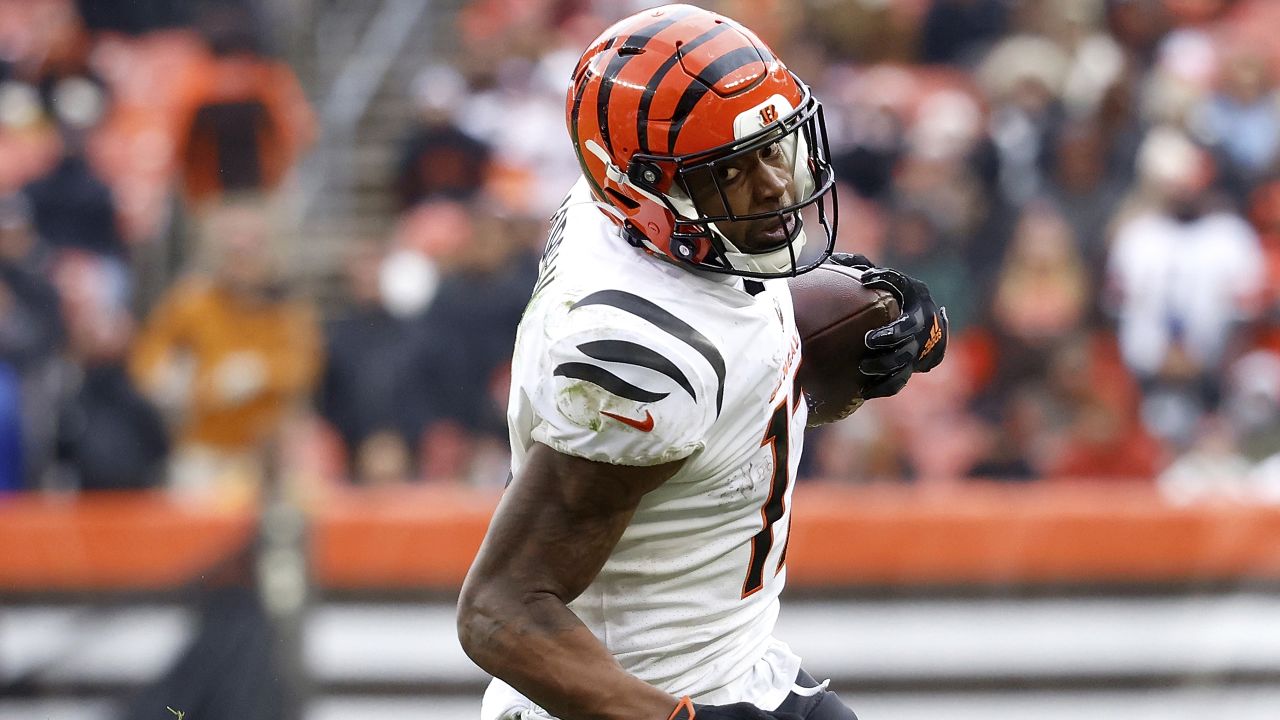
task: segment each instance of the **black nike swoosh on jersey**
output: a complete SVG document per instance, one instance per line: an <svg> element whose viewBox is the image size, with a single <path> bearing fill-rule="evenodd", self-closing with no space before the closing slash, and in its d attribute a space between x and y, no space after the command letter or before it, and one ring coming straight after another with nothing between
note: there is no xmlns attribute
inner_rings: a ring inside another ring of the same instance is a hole
<svg viewBox="0 0 1280 720"><path fill-rule="evenodd" d="M637 316L689 345L706 359L717 375L718 385L716 400L717 417L722 407L726 373L726 366L722 355L708 338L690 325L651 301L629 292L618 290L602 290L588 295L574 304L570 311L592 305L604 305L611 306Z"/></svg>
<svg viewBox="0 0 1280 720"><path fill-rule="evenodd" d="M632 365L653 370L669 377L682 388L696 401L697 397L692 385L683 371L667 358L655 351L637 343L621 340L601 340L584 343L577 346L580 351L593 359Z"/></svg>
<svg viewBox="0 0 1280 720"><path fill-rule="evenodd" d="M605 369L589 363L573 362L559 364L553 371L553 376L561 376L590 382L613 394L623 398L643 403L655 402L666 397L670 393L657 393L639 388Z"/></svg>

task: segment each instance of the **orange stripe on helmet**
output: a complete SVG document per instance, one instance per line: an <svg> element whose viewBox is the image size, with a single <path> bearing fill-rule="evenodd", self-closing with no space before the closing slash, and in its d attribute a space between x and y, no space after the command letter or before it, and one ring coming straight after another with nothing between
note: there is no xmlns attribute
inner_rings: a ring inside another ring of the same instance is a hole
<svg viewBox="0 0 1280 720"><path fill-rule="evenodd" d="M670 55L650 77L646 83L637 112L637 131L640 152L649 153L651 148L649 118L653 103L660 87L674 67L680 62L681 54L690 54L707 42L711 40L730 27L724 23L714 23L711 28L681 46L678 52Z"/></svg>
<svg viewBox="0 0 1280 720"><path fill-rule="evenodd" d="M581 108L583 104L585 91L589 84L588 79L591 63L595 56L609 48L616 42L617 38L610 38L597 53L586 52L580 60L574 76L574 87L568 128L574 148L584 175L591 186L594 196L598 199L603 199L603 190L598 184L593 174L587 166L586 159L579 150L580 133L579 124Z"/></svg>
<svg viewBox="0 0 1280 720"><path fill-rule="evenodd" d="M741 73L744 79L753 76L750 82L728 94L735 94L749 90L762 82L767 77L768 63L758 46L745 46L736 48L718 57L699 72L680 97L673 114L673 122L667 138L667 152L673 155L681 131L699 101L709 92L721 94L717 87L736 73Z"/></svg>
<svg viewBox="0 0 1280 720"><path fill-rule="evenodd" d="M597 103L597 119L604 148L612 154L614 150L610 126L610 105L609 100L616 80L632 61L643 57L644 48L660 33L676 23L693 10L688 7L676 7L661 19L632 34L618 48L601 75L599 99Z"/></svg>

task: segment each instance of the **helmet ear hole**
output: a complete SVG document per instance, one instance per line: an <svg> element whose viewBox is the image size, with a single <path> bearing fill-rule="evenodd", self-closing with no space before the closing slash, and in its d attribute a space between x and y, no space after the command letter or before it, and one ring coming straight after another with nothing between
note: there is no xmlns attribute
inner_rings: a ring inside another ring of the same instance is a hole
<svg viewBox="0 0 1280 720"><path fill-rule="evenodd" d="M604 192L616 203L621 206L633 211L640 208L640 203L633 199L629 198L612 188L604 188Z"/></svg>

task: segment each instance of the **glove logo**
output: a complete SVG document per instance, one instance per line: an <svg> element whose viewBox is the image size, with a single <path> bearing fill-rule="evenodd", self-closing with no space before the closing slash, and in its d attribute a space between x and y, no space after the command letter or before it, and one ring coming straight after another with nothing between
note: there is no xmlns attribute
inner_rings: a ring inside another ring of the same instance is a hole
<svg viewBox="0 0 1280 720"><path fill-rule="evenodd" d="M921 358L929 354L936 345L943 337L943 330L939 318L935 314L929 336L920 355Z"/></svg>

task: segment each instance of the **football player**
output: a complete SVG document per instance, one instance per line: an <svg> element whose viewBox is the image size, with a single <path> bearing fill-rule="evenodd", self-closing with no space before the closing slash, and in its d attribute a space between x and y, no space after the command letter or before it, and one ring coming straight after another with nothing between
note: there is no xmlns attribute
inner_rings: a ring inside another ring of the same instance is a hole
<svg viewBox="0 0 1280 720"><path fill-rule="evenodd" d="M821 107L808 88L749 30L728 18L690 6L672 5L641 12L610 27L588 48L576 67L567 99L567 123L584 174L554 218L538 281L518 331L508 412L513 475L462 590L458 612L459 639L470 658L495 677L483 700L482 719L624 720L853 719L853 712L800 668L800 658L772 635L785 576L793 483L801 452L808 407L794 385L801 352L786 279L829 259L834 241L833 179ZM870 268L863 281L892 290L904 311L898 321L870 333L863 368L878 377L865 393L872 398L897 393L913 372L927 370L942 359L946 337L925 347L932 327L946 324L923 285L890 270ZM865 263L858 256L836 256L839 263ZM805 253L811 234L821 239Z"/></svg>

